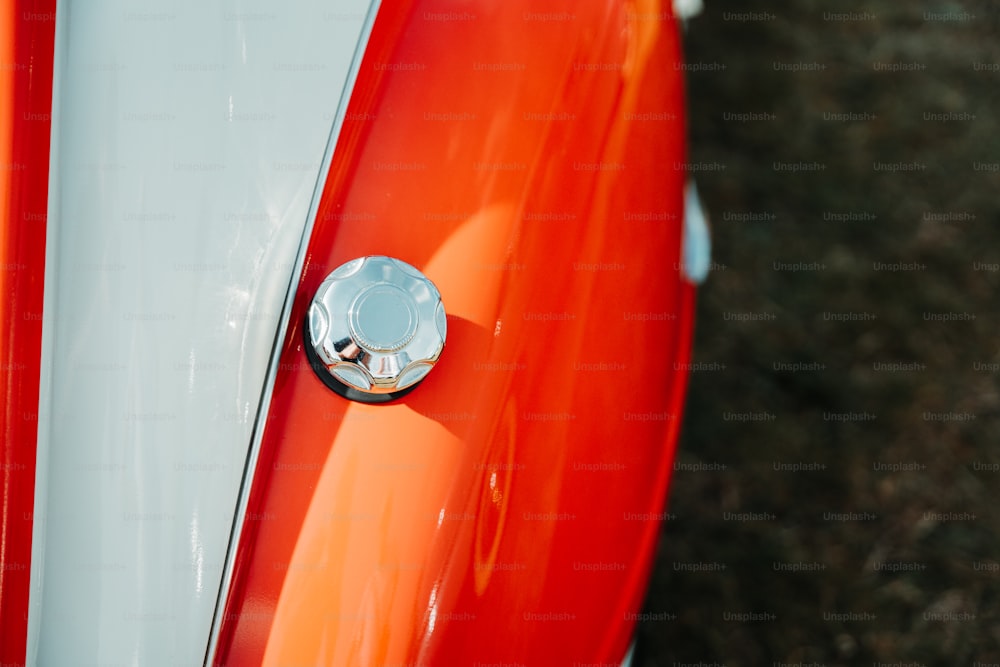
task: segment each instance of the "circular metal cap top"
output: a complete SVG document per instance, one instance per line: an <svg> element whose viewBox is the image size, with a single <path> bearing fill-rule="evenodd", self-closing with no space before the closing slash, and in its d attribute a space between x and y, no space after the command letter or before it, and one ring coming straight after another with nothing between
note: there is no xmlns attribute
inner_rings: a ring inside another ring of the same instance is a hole
<svg viewBox="0 0 1000 667"><path fill-rule="evenodd" d="M383 402L401 396L423 379L435 364L443 349L446 336L446 318L440 295L433 283L414 267L397 259L383 256L366 256L345 263L332 272L319 287L308 311L305 328L306 350L314 369L328 386L347 398L367 402Z"/></svg>

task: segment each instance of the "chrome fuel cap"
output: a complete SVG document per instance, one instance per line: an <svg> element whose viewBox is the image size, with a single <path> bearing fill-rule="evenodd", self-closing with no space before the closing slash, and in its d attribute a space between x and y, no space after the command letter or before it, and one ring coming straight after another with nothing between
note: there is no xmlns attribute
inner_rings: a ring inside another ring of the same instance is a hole
<svg viewBox="0 0 1000 667"><path fill-rule="evenodd" d="M383 402L400 397L414 387L430 372L442 352L446 336L446 318L440 294L432 282L413 266L393 258L382 256L366 256L345 263L332 272L319 287L307 313L305 327L306 350L313 368L324 382L338 393L350 399L366 402Z"/></svg>

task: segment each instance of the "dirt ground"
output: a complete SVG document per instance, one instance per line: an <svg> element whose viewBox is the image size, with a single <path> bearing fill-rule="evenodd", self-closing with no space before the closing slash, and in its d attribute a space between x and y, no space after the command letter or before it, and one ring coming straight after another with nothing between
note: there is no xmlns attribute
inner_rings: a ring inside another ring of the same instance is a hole
<svg viewBox="0 0 1000 667"><path fill-rule="evenodd" d="M715 269L700 292L694 361L706 364L692 378L669 508L645 610L653 620L640 623L638 667L687 664L958 665L1000 663L1000 343L997 306L1000 283L1000 10L991 2L902 3L872 0L852 8L810 0L776 5L755 0L735 6L706 0L706 9L686 30L692 165L704 165L697 181L712 222Z"/></svg>

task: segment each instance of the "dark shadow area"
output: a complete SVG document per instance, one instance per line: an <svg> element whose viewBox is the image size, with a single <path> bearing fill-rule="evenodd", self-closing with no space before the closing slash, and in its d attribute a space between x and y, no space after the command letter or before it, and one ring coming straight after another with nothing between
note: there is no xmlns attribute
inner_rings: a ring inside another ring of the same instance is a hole
<svg viewBox="0 0 1000 667"><path fill-rule="evenodd" d="M966 665L1000 662L1000 342L997 307L1000 282L1000 13L987 1L905 4L876 0L852 8L810 0L780 5L752 0L738 8L712 1L686 31L692 164L725 165L699 174L697 183L712 221L715 269L700 292L694 361L710 369L693 373L670 505L645 611L657 619L639 624L639 667L680 664Z"/></svg>

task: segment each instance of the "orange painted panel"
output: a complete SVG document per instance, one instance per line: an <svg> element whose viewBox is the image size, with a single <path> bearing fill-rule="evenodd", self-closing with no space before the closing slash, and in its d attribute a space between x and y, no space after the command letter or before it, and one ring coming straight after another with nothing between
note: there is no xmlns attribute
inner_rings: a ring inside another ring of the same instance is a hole
<svg viewBox="0 0 1000 667"><path fill-rule="evenodd" d="M656 2L550 3L543 12L529 2L382 3L325 188L282 356L217 653L218 664L453 665L501 662L536 666L622 660L643 597L669 479L685 387L690 342L693 290L680 276L681 217L685 159L682 85L677 27L667 8ZM439 364L417 390L388 405L362 405L336 396L313 374L303 350L302 323L310 300L324 276L345 261L368 254L392 255L417 267L439 287L448 315L448 340Z"/></svg>
<svg viewBox="0 0 1000 667"><path fill-rule="evenodd" d="M31 563L42 320L55 18L55 0L17 0L5 3L0 11L0 323L0 376L3 388L0 394L0 608L0 664L23 664L26 658L27 618Z"/></svg>

